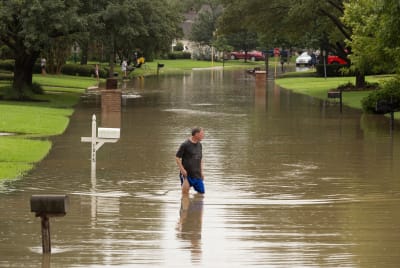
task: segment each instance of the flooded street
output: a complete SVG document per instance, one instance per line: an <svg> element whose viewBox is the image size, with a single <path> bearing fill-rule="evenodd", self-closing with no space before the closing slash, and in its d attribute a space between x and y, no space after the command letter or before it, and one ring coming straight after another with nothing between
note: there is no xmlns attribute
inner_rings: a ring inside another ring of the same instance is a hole
<svg viewBox="0 0 400 268"><path fill-rule="evenodd" d="M340 115L338 105L327 104L307 96L295 94L275 86L273 80L266 81L240 71L193 71L184 76L166 76L138 79L122 86L132 94L124 99L120 116L121 138L117 143L107 143L97 151L97 167L95 176L91 176L90 157L90 143L81 143L81 137L91 136L91 116L96 113L100 127L108 115L102 114L100 103L83 101L77 108L65 133L53 139L52 152L23 179L0 185L0 267L280 267L399 267L400 256L400 125L391 134L388 119L382 116L365 115L360 111L345 107ZM203 126L206 134L203 144L206 194L203 198L192 191L189 199L182 199L175 156L178 146L188 137L192 126ZM42 256L40 220L30 212L29 200L32 194L68 194L71 206L65 217L51 218L52 255Z"/></svg>

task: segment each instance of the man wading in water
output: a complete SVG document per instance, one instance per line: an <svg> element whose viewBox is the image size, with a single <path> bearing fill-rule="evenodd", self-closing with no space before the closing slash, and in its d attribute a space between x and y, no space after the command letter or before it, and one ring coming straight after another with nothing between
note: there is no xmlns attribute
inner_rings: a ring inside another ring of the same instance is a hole
<svg viewBox="0 0 400 268"><path fill-rule="evenodd" d="M181 144L176 154L176 161L178 166L180 170L180 177L182 189L182 195L188 195L189 193L190 187L192 187L199 193L204 194L205 190L203 181L204 179L203 171L202 150L202 146L201 142L204 137L204 130L199 127L192 128L191 137Z"/></svg>

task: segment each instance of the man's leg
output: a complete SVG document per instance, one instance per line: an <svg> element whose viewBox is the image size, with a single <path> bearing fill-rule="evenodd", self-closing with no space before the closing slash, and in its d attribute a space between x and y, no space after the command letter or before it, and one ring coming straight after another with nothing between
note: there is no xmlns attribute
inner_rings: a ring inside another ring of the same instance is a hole
<svg viewBox="0 0 400 268"><path fill-rule="evenodd" d="M180 175L181 185L182 193L183 195L187 195L189 194L190 186L187 176L185 179L181 173Z"/></svg>
<svg viewBox="0 0 400 268"><path fill-rule="evenodd" d="M188 182L187 178L184 178L182 185L182 194L187 195L189 194L190 186L189 182Z"/></svg>

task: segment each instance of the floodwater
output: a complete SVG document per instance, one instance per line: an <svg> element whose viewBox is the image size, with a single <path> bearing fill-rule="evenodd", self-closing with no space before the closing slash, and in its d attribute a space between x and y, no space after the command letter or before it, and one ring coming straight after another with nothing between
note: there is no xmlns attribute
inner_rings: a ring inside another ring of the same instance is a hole
<svg viewBox="0 0 400 268"><path fill-rule="evenodd" d="M400 261L400 125L390 132L388 119L382 116L369 116L345 107L340 115L338 104L328 104L304 95L299 95L275 86L273 80L258 79L241 71L206 71L191 72L184 76L166 76L139 79L123 86L129 93L123 100L122 113L110 121L121 126L121 139L116 143L106 143L97 152L96 174L91 174L90 143L81 143L81 137L91 136L91 114L96 114L100 127L107 116L96 101L83 101L77 108L65 133L53 139L53 150L34 170L21 180L4 183L0 189L0 267L297 267L398 267ZM194 125L204 126L206 133L203 145L206 191L204 197L195 194L192 189L189 198L181 199L178 171L175 162L175 151ZM30 212L29 200L32 194L67 194L71 201L66 217L50 218L52 254L42 256L41 249L40 219Z"/></svg>

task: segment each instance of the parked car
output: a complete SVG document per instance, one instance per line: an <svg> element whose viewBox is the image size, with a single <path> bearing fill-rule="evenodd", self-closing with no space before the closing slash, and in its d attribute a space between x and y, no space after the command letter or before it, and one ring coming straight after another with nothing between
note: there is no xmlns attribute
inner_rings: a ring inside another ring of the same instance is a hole
<svg viewBox="0 0 400 268"><path fill-rule="evenodd" d="M310 55L309 56L308 52L303 52L301 55L296 58L296 66L302 66L300 65L309 66L311 65L311 61L312 59Z"/></svg>
<svg viewBox="0 0 400 268"><path fill-rule="evenodd" d="M346 60L338 56L334 55L329 55L327 58L327 64L337 64L346 65L349 63Z"/></svg>
<svg viewBox="0 0 400 268"><path fill-rule="evenodd" d="M246 53L243 51L235 51L230 53L230 57L232 60L241 59L245 59L255 61L262 60L266 59L265 58L264 54L260 51L252 50L254 51L251 51L247 52L247 56Z"/></svg>

